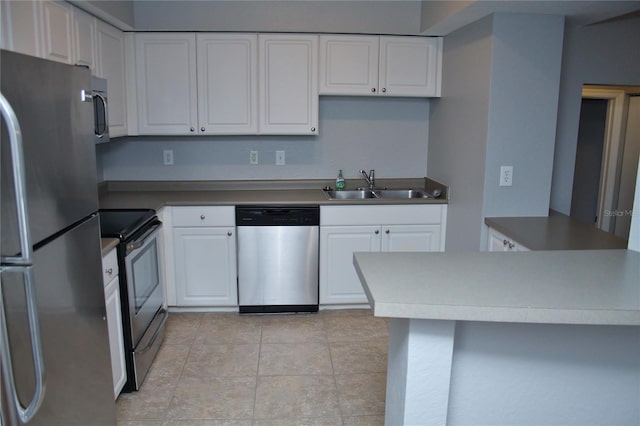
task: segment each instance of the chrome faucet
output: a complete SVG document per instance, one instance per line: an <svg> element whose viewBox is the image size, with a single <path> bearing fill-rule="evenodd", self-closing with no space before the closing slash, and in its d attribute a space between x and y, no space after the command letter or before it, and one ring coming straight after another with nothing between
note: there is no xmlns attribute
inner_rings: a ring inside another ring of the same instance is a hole
<svg viewBox="0 0 640 426"><path fill-rule="evenodd" d="M371 190L375 189L375 170L371 169L368 175L365 171L366 170L361 169L360 172L364 179L367 183L369 185L369 189Z"/></svg>

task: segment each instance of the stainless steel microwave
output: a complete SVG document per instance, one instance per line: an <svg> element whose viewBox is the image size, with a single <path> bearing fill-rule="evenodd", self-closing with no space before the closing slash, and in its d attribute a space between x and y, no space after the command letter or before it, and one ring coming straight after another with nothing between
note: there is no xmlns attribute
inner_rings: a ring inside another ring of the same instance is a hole
<svg viewBox="0 0 640 426"><path fill-rule="evenodd" d="M95 143L103 143L109 141L108 99L107 94L107 80L105 79L93 76L92 79L92 94L94 110L94 136Z"/></svg>

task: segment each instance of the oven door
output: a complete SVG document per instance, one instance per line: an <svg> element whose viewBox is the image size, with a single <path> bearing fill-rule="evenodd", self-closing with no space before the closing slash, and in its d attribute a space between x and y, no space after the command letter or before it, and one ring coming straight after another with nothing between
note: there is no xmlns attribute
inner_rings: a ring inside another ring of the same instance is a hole
<svg viewBox="0 0 640 426"><path fill-rule="evenodd" d="M125 259L127 287L129 299L129 309L133 349L137 346L146 330L152 322L156 314L164 303L163 285L161 281L158 236L162 225L159 220L154 225L134 240L126 243L126 254Z"/></svg>

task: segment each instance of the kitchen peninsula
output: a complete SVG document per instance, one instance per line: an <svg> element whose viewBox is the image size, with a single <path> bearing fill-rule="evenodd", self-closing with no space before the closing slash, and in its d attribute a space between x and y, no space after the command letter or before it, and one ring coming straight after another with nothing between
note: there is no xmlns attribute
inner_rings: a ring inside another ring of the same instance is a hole
<svg viewBox="0 0 640 426"><path fill-rule="evenodd" d="M456 425L461 424L639 424L640 415L640 252L628 250L585 250L581 251L546 251L497 253L355 253L354 262L375 316L390 318L386 411L386 424Z"/></svg>

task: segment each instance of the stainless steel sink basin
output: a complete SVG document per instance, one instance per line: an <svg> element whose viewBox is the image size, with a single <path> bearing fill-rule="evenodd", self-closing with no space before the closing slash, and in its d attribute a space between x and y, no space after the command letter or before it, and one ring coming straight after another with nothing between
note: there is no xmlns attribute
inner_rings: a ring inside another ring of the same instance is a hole
<svg viewBox="0 0 640 426"><path fill-rule="evenodd" d="M342 200L350 200L369 199L373 199L377 198L374 192L369 190L344 190L338 191L333 190L329 191L323 191L329 199Z"/></svg>
<svg viewBox="0 0 640 426"><path fill-rule="evenodd" d="M354 190L348 190L336 191L334 190L324 191L325 195L331 200L356 200L379 199L393 199L398 200L424 198L434 198L434 196L422 190L416 189L381 189L379 190L358 189Z"/></svg>
<svg viewBox="0 0 640 426"><path fill-rule="evenodd" d="M430 198L431 196L425 192L420 190L412 189L390 189L386 190L375 191L379 198L384 199L405 199L426 198Z"/></svg>

